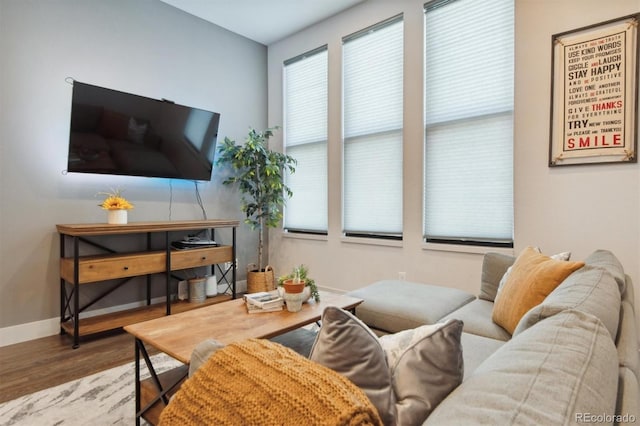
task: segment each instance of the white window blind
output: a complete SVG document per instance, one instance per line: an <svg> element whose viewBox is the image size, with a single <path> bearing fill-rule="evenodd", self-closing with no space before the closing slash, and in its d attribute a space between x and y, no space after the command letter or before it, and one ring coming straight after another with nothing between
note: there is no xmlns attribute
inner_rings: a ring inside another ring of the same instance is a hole
<svg viewBox="0 0 640 426"><path fill-rule="evenodd" d="M344 138L343 155L343 228L346 235L402 237L402 170L403 82L403 23L401 15L346 37L343 40L343 133Z"/></svg>
<svg viewBox="0 0 640 426"><path fill-rule="evenodd" d="M327 147L328 63L327 46L320 48L284 62L284 139L286 153L297 160L296 172L286 177L286 182L293 192L293 197L286 202L284 218L284 228L290 231L301 231L327 233Z"/></svg>
<svg viewBox="0 0 640 426"><path fill-rule="evenodd" d="M436 0L425 5L425 50L424 55L425 87L424 229L426 241L513 246L513 124L514 0L487 0L480 2L472 0Z"/></svg>

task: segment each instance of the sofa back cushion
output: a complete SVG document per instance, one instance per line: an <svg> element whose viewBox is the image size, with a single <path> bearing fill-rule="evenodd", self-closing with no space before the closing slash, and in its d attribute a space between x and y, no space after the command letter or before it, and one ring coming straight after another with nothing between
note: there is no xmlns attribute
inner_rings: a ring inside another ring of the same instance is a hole
<svg viewBox="0 0 640 426"><path fill-rule="evenodd" d="M521 319L527 311L541 303L561 282L573 272L584 266L584 262L573 262L556 260L542 254L532 247L527 247L520 254L514 264L507 280L496 299L492 315L492 320L512 334Z"/></svg>
<svg viewBox="0 0 640 426"><path fill-rule="evenodd" d="M549 317L567 309L576 309L593 315L601 320L609 332L613 340L617 336L620 310L620 296L616 282L610 273L603 268L586 265L569 276L538 305L526 313L519 322L513 334L514 336L524 331L545 318Z"/></svg>
<svg viewBox="0 0 640 426"><path fill-rule="evenodd" d="M585 263L594 266L601 267L609 271L618 285L620 294L624 294L625 290L625 285L626 279L624 270L622 265L612 252L600 249L595 251L585 259Z"/></svg>
<svg viewBox="0 0 640 426"><path fill-rule="evenodd" d="M514 262L516 258L513 256L490 252L484 255L483 260L481 278L481 285L479 297L477 298L493 302L495 299L501 279L505 274L507 270Z"/></svg>
<svg viewBox="0 0 640 426"><path fill-rule="evenodd" d="M599 319L583 312L568 310L546 319L515 337L499 349L482 364L455 390L438 406L425 423L439 426L469 424L490 424L494 425L515 424L580 424L579 413L613 414L616 405L618 370L616 349L608 332ZM465 351L474 349L464 347Z"/></svg>
<svg viewBox="0 0 640 426"><path fill-rule="evenodd" d="M623 301L628 301L634 309L635 312L635 292L633 282L629 276L627 274L625 282L625 288L623 293L621 293L621 297Z"/></svg>

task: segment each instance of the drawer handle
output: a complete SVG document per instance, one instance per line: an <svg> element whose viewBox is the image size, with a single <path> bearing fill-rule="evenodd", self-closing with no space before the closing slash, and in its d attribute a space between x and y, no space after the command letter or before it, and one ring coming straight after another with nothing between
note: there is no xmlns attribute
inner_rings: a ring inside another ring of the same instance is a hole
<svg viewBox="0 0 640 426"><path fill-rule="evenodd" d="M202 256L201 260L204 260L202 261L206 260L206 256Z"/></svg>
<svg viewBox="0 0 640 426"><path fill-rule="evenodd" d="M127 266L126 266L122 269L127 270L130 268Z"/></svg>

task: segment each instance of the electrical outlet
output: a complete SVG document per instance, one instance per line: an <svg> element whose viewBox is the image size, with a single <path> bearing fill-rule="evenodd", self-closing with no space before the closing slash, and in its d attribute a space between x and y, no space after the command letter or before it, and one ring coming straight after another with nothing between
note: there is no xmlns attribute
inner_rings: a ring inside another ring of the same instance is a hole
<svg viewBox="0 0 640 426"><path fill-rule="evenodd" d="M406 272L398 272L398 279L402 281L406 280Z"/></svg>

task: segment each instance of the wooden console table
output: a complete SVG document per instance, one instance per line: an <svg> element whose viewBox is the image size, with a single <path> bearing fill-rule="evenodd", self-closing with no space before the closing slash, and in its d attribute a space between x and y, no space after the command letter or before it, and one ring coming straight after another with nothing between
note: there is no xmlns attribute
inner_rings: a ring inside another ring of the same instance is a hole
<svg viewBox="0 0 640 426"><path fill-rule="evenodd" d="M234 220L189 220L191 221L135 222L121 225L101 224L62 224L56 225L60 238L60 309L61 334L68 333L73 335L73 347L78 348L80 336L98 333L171 314L199 308L231 299L236 297L236 232L239 222ZM170 284L172 271L205 266L214 268L217 264L222 277L229 285L232 293L209 298L204 303L171 302ZM78 314L137 276L147 276L147 306L80 319ZM232 245L179 250L171 250L170 233L178 231L193 231L210 230L213 240L215 229L231 228ZM99 236L110 236L147 233L147 251L120 253L88 238ZM114 279L121 279L116 285L81 307L78 302L81 285ZM151 274L165 274L165 303L151 305ZM107 254L84 256L80 254L80 242L96 247ZM152 237L153 233L164 233L164 240L160 248L152 248ZM72 239L72 256L66 255L67 237ZM228 262L232 265L230 270L222 270L219 265Z"/></svg>

